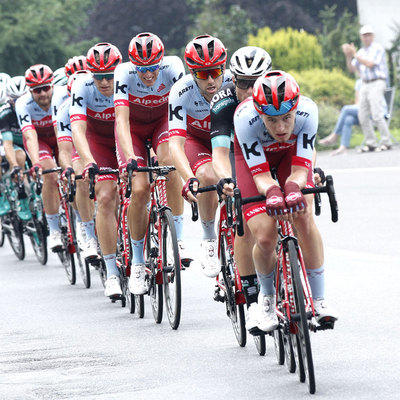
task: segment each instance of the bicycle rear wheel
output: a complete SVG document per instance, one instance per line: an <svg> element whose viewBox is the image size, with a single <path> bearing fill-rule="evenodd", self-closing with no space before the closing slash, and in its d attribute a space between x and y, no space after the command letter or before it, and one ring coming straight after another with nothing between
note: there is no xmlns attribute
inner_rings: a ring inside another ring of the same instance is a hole
<svg viewBox="0 0 400 400"><path fill-rule="evenodd" d="M68 232L68 220L66 214L66 210L59 208L62 210L59 215L59 221L61 234L62 248L57 254L66 272L69 281L72 286L76 283L76 270L74 256L72 252L69 241Z"/></svg>
<svg viewBox="0 0 400 400"><path fill-rule="evenodd" d="M27 225L28 233L31 243L33 249L36 257L40 264L45 265L47 262L48 257L47 246L47 229L43 222L38 219L34 214L32 220L28 221Z"/></svg>
<svg viewBox="0 0 400 400"><path fill-rule="evenodd" d="M225 302L227 315L231 321L235 336L239 346L244 347L247 340L245 323L244 304L236 304L236 289L234 283L233 268L234 260L227 248L227 241L225 235L221 233L220 240L220 252L221 270L226 290L225 295Z"/></svg>
<svg viewBox="0 0 400 400"><path fill-rule="evenodd" d="M260 356L264 356L266 353L266 344L265 335L263 332L262 334L255 336L253 336L254 341L258 352Z"/></svg>
<svg viewBox="0 0 400 400"><path fill-rule="evenodd" d="M25 257L25 248L23 234L23 228L21 220L18 217L16 213L13 211L11 211L4 220L6 222L4 223L6 230L6 235L13 250L15 254L19 260L23 260Z"/></svg>
<svg viewBox="0 0 400 400"><path fill-rule="evenodd" d="M309 333L308 320L305 308L305 302L302 282L300 276L300 265L295 245L293 241L289 241L288 246L289 256L292 274L296 313L298 317L296 334L296 344L298 357L299 369L303 369L308 383L309 391L311 394L315 393L315 381L314 368L312 354L310 337ZM302 378L302 371L300 371L300 380L303 381Z"/></svg>
<svg viewBox="0 0 400 400"><path fill-rule="evenodd" d="M144 295L137 295L131 294L131 300L130 298L131 304L131 311L133 314L136 310L138 314L139 319L144 317L145 310L144 305ZM133 308L133 313L132 311Z"/></svg>
<svg viewBox="0 0 400 400"><path fill-rule="evenodd" d="M162 266L163 284L166 308L167 316L172 329L177 329L180 323L181 311L181 267L177 239L176 232L174 223L172 213L169 209L165 209L161 217L162 241L161 245L162 253Z"/></svg>

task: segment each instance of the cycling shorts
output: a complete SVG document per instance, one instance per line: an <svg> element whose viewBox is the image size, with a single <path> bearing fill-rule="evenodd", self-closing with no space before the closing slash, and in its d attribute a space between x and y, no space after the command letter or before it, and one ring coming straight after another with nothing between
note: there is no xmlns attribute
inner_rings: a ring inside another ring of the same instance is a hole
<svg viewBox="0 0 400 400"><path fill-rule="evenodd" d="M207 163L212 161L212 149L210 140L202 140L197 137L191 136L187 136L185 143L185 153L189 162L194 175L196 175L198 168Z"/></svg>
<svg viewBox="0 0 400 400"><path fill-rule="evenodd" d="M58 150L57 141L55 135L49 137L37 135L38 140L39 156L39 161L42 161L48 159L53 159L53 156L57 161L58 157ZM25 149L27 154L29 155L29 153L26 144L26 140L24 136L23 140Z"/></svg>

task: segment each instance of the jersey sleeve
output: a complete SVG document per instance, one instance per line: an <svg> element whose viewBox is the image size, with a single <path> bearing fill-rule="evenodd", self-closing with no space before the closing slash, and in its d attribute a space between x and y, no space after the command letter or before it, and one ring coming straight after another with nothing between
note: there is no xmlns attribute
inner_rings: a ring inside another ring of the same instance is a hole
<svg viewBox="0 0 400 400"><path fill-rule="evenodd" d="M170 92L168 103L168 111L169 125L168 123L169 137L176 136L186 137L187 131L187 114L184 100L186 97L187 93L182 93L181 89L183 89L179 81L173 85Z"/></svg>
<svg viewBox="0 0 400 400"><path fill-rule="evenodd" d="M172 84L174 84L184 76L185 72L184 66L182 61L179 57L175 56L171 56L172 60L172 61L170 65L170 77Z"/></svg>
<svg viewBox="0 0 400 400"><path fill-rule="evenodd" d="M60 106L56 119L57 131L57 142L61 142L65 141L72 142L72 134L70 120L69 107L70 103L68 100Z"/></svg>
<svg viewBox="0 0 400 400"><path fill-rule="evenodd" d="M256 115L248 109L249 102L246 102L247 104L242 103L238 108L234 116L234 127L236 136L242 150L243 156L252 175L255 176L269 171L269 165L266 159L261 141L259 138L260 125L261 121L259 115Z"/></svg>
<svg viewBox="0 0 400 400"><path fill-rule="evenodd" d="M115 70L114 77L114 107L121 106L129 106L129 74L124 64L120 64Z"/></svg>
<svg viewBox="0 0 400 400"><path fill-rule="evenodd" d="M17 116L18 122L22 132L24 132L31 129L35 130L35 127L33 126L30 113L27 107L27 103L26 99L28 99L24 96L18 98L15 105L15 109Z"/></svg>
<svg viewBox="0 0 400 400"><path fill-rule="evenodd" d="M307 105L305 110L301 111L300 115L296 115L296 118L302 118L303 122L300 127L297 137L297 148L296 155L292 159L292 165L301 166L308 168L311 168L313 153L318 126L318 109L316 104L311 100L307 99L306 102Z"/></svg>
<svg viewBox="0 0 400 400"><path fill-rule="evenodd" d="M232 97L227 97L219 100L211 105L210 117L211 121L211 134L210 132L212 148L221 147L230 148L232 135L233 131L233 117L235 109L237 104Z"/></svg>
<svg viewBox="0 0 400 400"><path fill-rule="evenodd" d="M86 80L81 79L77 79L74 83L75 83L72 88L71 95L70 117L70 121L72 122L80 120L85 121L87 120L87 105Z"/></svg>

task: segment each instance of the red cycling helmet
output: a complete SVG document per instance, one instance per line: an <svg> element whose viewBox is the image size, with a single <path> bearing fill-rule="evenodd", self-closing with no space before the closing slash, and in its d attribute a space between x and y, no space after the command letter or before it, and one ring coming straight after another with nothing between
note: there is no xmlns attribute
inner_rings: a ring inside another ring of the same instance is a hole
<svg viewBox="0 0 400 400"><path fill-rule="evenodd" d="M90 71L86 70L80 70L70 75L72 76L69 76L67 84L67 92L69 96L71 95L71 91L73 82L78 78L92 75Z"/></svg>
<svg viewBox="0 0 400 400"><path fill-rule="evenodd" d="M152 33L147 32L145 33L141 33L135 36L131 41L129 45L128 51L130 60L134 65L143 66L151 65L155 64L160 63L164 55L164 46L160 38L156 35Z"/></svg>
<svg viewBox="0 0 400 400"><path fill-rule="evenodd" d="M273 70L258 78L255 83L253 89L253 102L256 109L260 114L265 114L271 116L283 115L297 107L300 96L299 86L293 77L288 73L278 70Z"/></svg>
<svg viewBox="0 0 400 400"><path fill-rule="evenodd" d="M186 47L184 57L186 63L189 69L208 68L218 66L224 64L227 58L227 51L224 45L218 38L205 34L194 38Z"/></svg>
<svg viewBox="0 0 400 400"><path fill-rule="evenodd" d="M67 77L71 76L73 74L78 71L84 70L88 69L87 68L86 56L80 55L69 59L68 61L65 65L65 73Z"/></svg>
<svg viewBox="0 0 400 400"><path fill-rule="evenodd" d="M109 43L99 43L89 49L86 59L87 63L87 69L94 73L109 72L113 72L117 66L122 62L122 56L120 52L117 47Z"/></svg>
<svg viewBox="0 0 400 400"><path fill-rule="evenodd" d="M28 68L25 73L26 86L31 87L49 85L53 82L53 72L49 66L42 64L36 64Z"/></svg>

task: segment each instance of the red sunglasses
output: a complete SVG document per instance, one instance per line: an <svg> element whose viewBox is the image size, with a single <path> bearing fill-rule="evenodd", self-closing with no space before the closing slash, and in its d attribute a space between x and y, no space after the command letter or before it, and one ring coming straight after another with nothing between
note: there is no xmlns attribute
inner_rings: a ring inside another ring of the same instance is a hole
<svg viewBox="0 0 400 400"><path fill-rule="evenodd" d="M203 70L204 69L197 70L193 70L193 73L196 79L207 80L210 75L213 79L215 79L222 75L224 71L224 70L223 66L220 67L211 69L207 69Z"/></svg>
<svg viewBox="0 0 400 400"><path fill-rule="evenodd" d="M43 92L48 92L51 88L53 86L49 85L48 86L44 86L36 88L31 89L31 93L32 92L36 94L40 94L43 90Z"/></svg>

